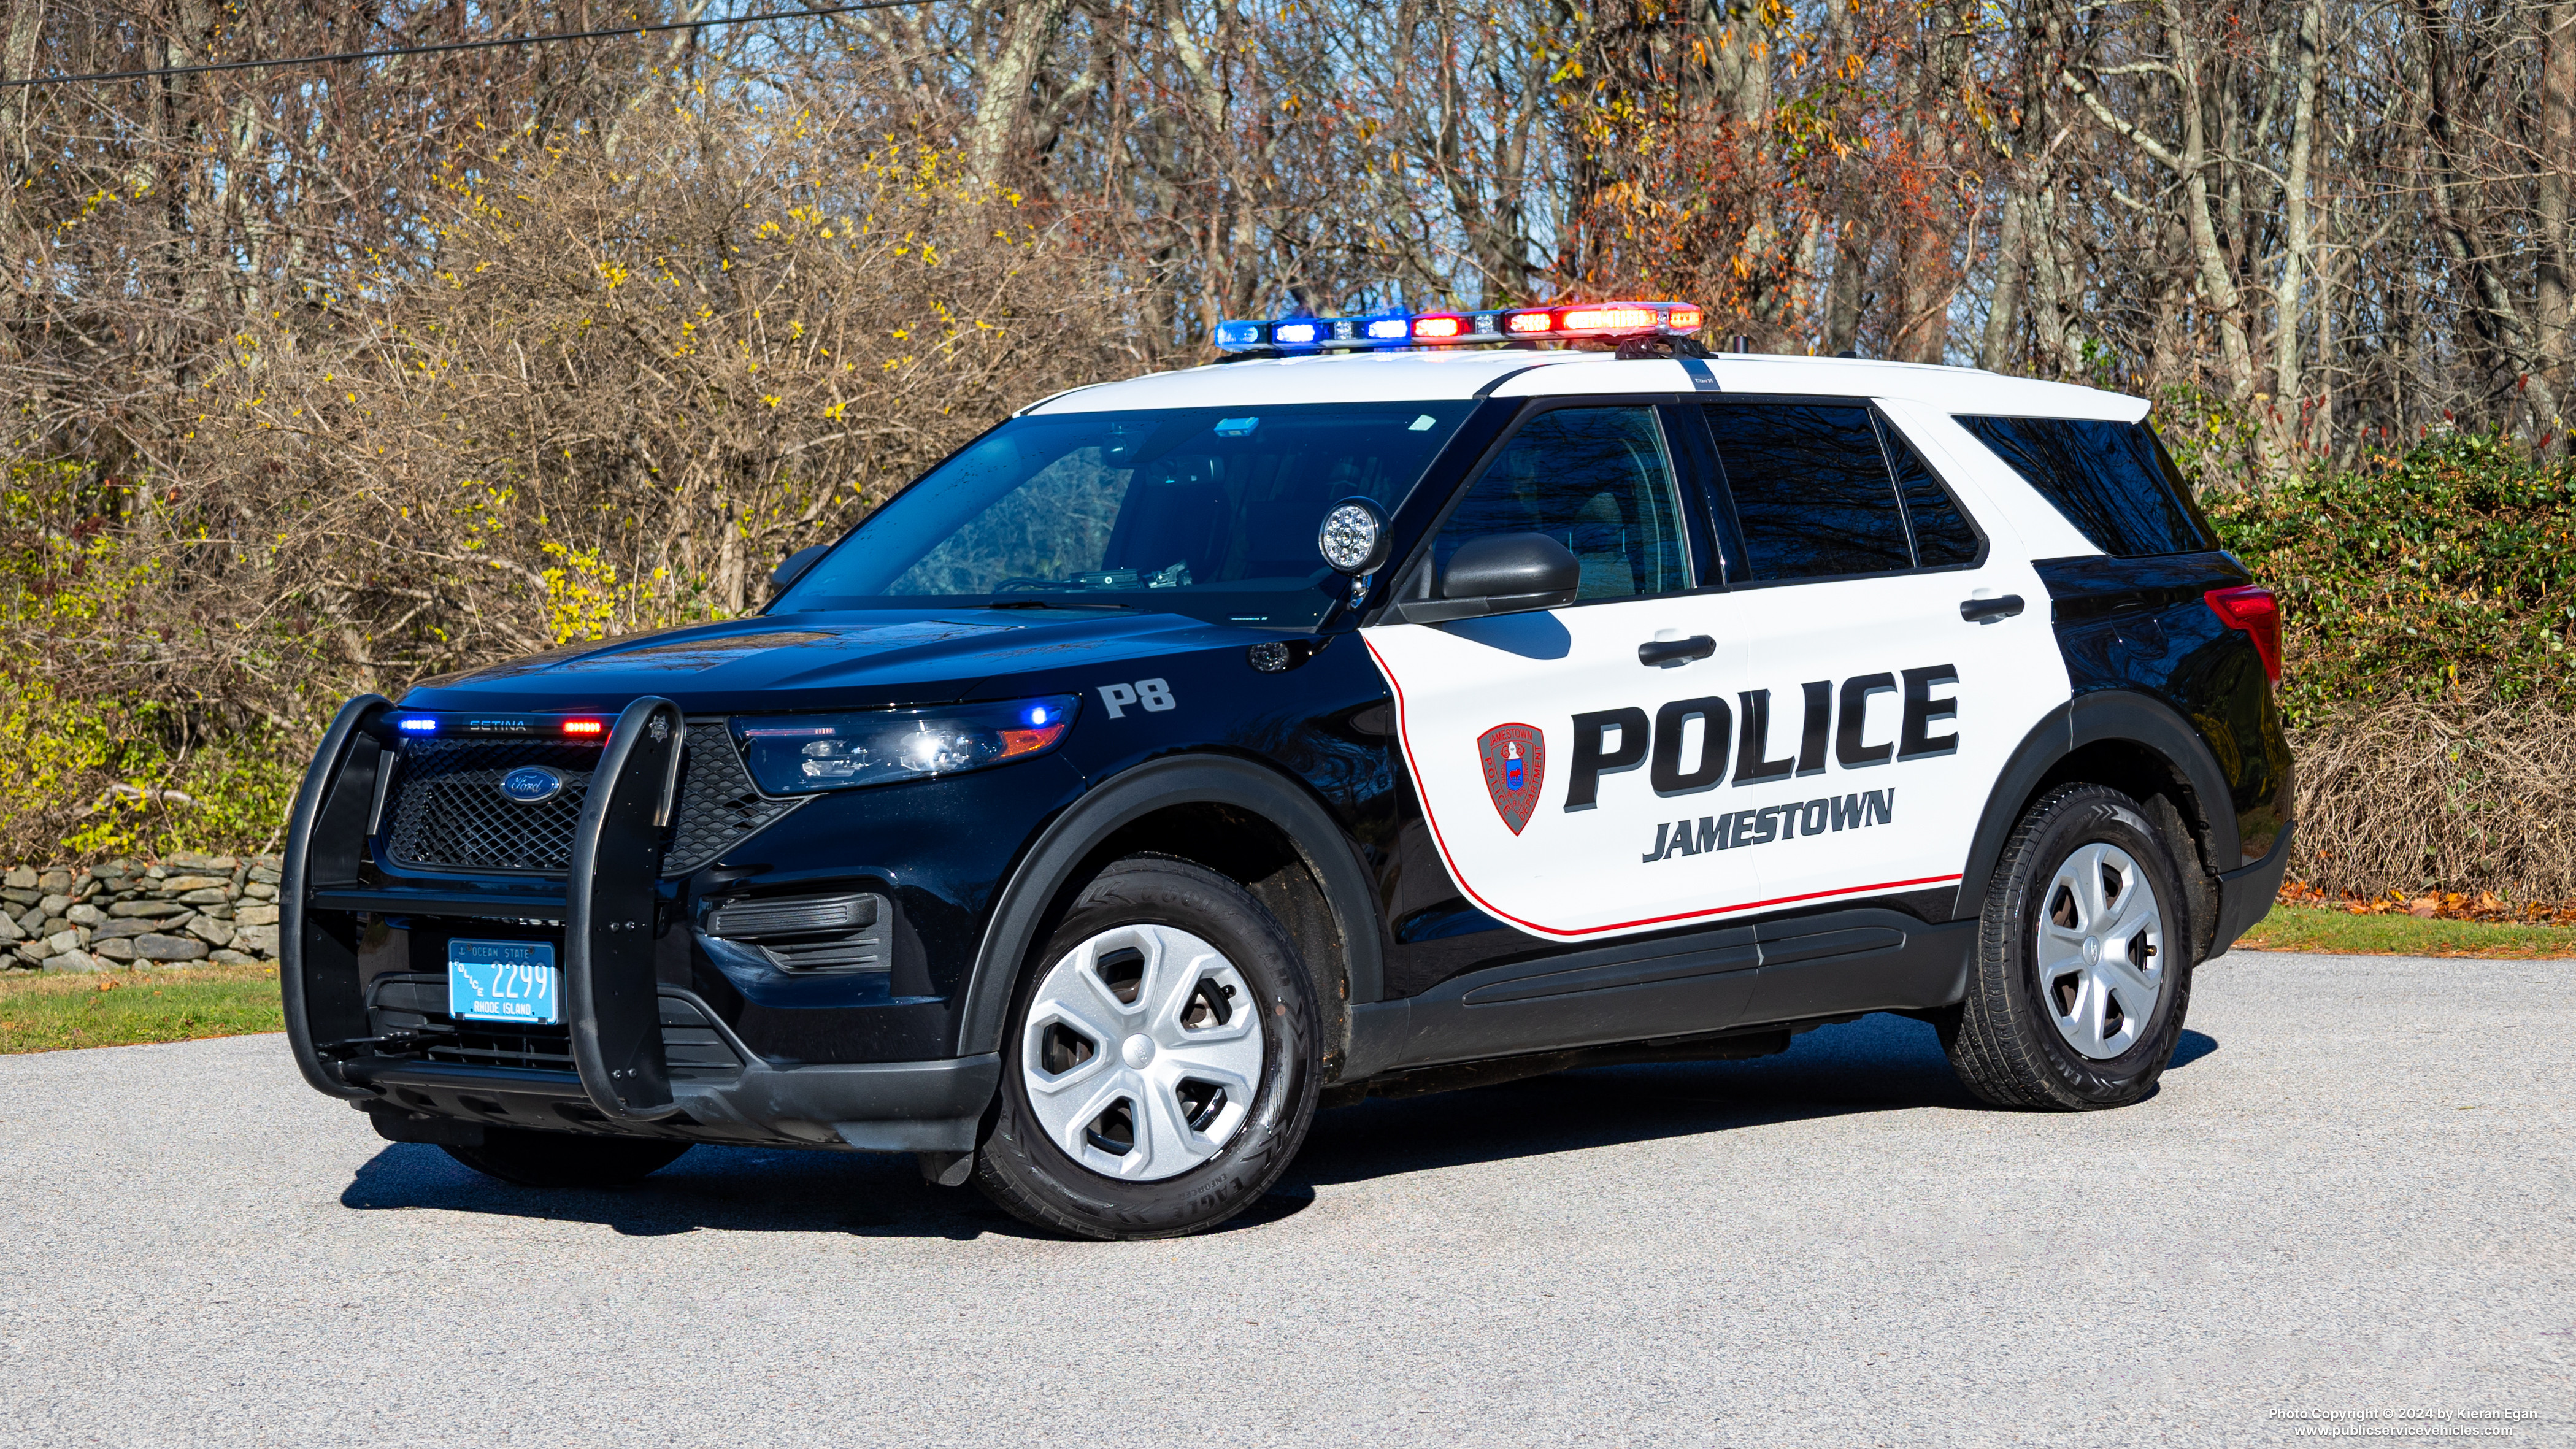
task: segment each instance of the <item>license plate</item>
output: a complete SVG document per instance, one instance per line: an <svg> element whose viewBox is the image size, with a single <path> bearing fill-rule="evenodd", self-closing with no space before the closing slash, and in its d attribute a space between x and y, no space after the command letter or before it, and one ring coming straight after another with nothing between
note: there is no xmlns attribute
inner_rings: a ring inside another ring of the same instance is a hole
<svg viewBox="0 0 2576 1449"><path fill-rule="evenodd" d="M462 1019L538 1024L560 1024L559 973L553 944L540 942L451 940L448 955L451 1017Z"/></svg>

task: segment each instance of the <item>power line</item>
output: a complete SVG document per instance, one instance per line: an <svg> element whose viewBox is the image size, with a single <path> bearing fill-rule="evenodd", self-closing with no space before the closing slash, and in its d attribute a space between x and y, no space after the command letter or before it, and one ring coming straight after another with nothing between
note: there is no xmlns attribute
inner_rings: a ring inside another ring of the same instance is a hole
<svg viewBox="0 0 2576 1449"><path fill-rule="evenodd" d="M244 69L319 64L606 38L892 8L929 3L925 0L860 0L856 3L813 6L796 10L580 31L546 33L418 46L265 59L252 59L165 68L0 81L0 89L154 78Z"/></svg>

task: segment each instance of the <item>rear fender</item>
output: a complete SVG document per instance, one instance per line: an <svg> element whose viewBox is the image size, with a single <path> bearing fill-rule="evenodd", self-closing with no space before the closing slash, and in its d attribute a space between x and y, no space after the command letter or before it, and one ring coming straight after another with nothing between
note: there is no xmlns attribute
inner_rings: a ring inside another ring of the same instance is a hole
<svg viewBox="0 0 2576 1449"><path fill-rule="evenodd" d="M2027 806L2060 763L2087 746L2111 741L2134 745L2161 761L2195 798L2185 803L2206 835L2192 845L2207 857L2181 863L2207 878L2211 861L2233 863L2239 854L2238 825L2224 777L2209 746L2182 715L2158 699L2131 691L2103 690L2077 696L2042 719L2013 751L1990 796L1973 839L1954 910L1961 917L1975 916L1982 907L2003 847Z"/></svg>

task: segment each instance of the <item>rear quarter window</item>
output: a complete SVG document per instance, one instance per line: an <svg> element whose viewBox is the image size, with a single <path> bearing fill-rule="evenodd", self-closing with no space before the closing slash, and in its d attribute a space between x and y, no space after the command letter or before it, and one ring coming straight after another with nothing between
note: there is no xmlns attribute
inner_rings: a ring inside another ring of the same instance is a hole
<svg viewBox="0 0 2576 1449"><path fill-rule="evenodd" d="M2112 557L2141 557L2213 550L2220 546L2210 525L2190 497L2187 485L2151 430L2142 424L2095 420L1960 415L1955 420L2016 471L2091 541Z"/></svg>

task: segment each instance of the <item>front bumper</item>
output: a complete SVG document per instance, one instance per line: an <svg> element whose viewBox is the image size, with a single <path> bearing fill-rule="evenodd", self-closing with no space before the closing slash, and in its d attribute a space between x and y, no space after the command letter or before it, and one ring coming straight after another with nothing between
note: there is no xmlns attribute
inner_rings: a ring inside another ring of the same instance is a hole
<svg viewBox="0 0 2576 1449"><path fill-rule="evenodd" d="M313 1088L363 1107L394 1140L474 1142L486 1126L887 1152L967 1153L999 1080L998 1055L904 1062L800 1063L769 1059L750 1049L695 995L656 978L657 880L685 723L668 700L642 699L625 709L608 738L576 832L570 870L561 887L454 892L362 882L388 747L383 698L361 695L339 711L304 781L291 816L280 895L280 972L289 1041L300 1070ZM564 1034L505 1053L461 1046L462 1036L422 1034L432 978L364 973L359 950L370 922L389 918L563 929Z"/></svg>
<svg viewBox="0 0 2576 1449"><path fill-rule="evenodd" d="M999 1084L1000 1058L990 1055L945 1061L777 1066L753 1060L731 1078L675 1082L676 1112L646 1123L610 1119L596 1109L576 1076L565 1073L408 1060L358 1059L341 1068L351 1081L381 1094L364 1103L385 1136L400 1141L479 1143L487 1125L754 1145L850 1148L870 1152L971 1152L983 1110Z"/></svg>

